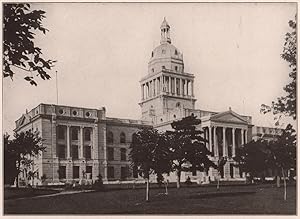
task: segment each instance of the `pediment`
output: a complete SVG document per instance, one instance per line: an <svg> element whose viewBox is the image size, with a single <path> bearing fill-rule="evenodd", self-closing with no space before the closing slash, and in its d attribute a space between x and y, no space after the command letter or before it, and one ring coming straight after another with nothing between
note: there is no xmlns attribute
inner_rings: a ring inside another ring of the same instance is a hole
<svg viewBox="0 0 300 219"><path fill-rule="evenodd" d="M28 123L29 122L29 118L28 115L23 114L21 118L19 119L18 123L18 127L23 125L24 124Z"/></svg>
<svg viewBox="0 0 300 219"><path fill-rule="evenodd" d="M225 122L229 123L233 123L248 124L248 122L243 118L236 113L235 113L232 111L227 111L225 112L216 114L211 117L211 120L214 121Z"/></svg>

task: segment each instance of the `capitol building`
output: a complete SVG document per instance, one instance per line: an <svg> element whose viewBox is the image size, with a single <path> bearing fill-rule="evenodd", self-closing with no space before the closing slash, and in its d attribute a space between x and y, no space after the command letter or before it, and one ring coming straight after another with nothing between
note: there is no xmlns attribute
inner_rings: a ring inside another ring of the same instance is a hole
<svg viewBox="0 0 300 219"><path fill-rule="evenodd" d="M160 131L171 130L171 122L193 115L202 120L201 124L196 128L204 131L204 136L208 141L205 146L215 155L211 159L216 162L221 157L227 156L228 161L221 172L221 180L245 180L245 174L235 167L233 159L237 148L253 139L264 137L271 138L280 134L281 130L267 127L258 127L253 124L251 116L240 114L228 106L223 106L229 110L222 112L214 112L195 108L196 97L194 95L194 74L190 72L185 72L183 56L179 49L172 44L170 32L170 26L164 18L160 28L160 44L150 54L150 59L148 65L148 72L140 79L141 97L139 104L141 108L141 117L137 120L107 117L105 107L94 109L77 106L70 106L47 104L42 103L19 118L16 122L15 132L38 130L43 140L43 146L47 148L34 160L34 171L38 172L34 183L43 184L50 184L62 182L84 181L88 184L97 179L100 173L105 183L120 181L126 182L141 179L131 167L129 159L129 149L133 134L140 129L146 127L153 127ZM216 180L217 170L211 168L206 172L195 171L191 172L182 172L181 180L185 181L187 177L199 183ZM172 182L176 180L175 173L171 173L167 179ZM24 171L20 176L21 180L27 177ZM151 181L156 181L154 176Z"/></svg>

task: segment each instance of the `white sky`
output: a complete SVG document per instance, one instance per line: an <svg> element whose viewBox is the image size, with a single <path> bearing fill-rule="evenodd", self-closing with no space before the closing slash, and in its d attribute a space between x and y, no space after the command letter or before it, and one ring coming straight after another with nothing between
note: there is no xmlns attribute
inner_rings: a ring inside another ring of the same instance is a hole
<svg viewBox="0 0 300 219"><path fill-rule="evenodd" d="M23 72L16 74L14 80L3 79L3 131L11 132L15 126L14 121L22 115L26 109L31 109L41 103L56 103L55 76L55 71L58 70L59 104L77 106L97 108L105 106L107 110L107 116L115 117L139 119L141 115L138 103L141 97L139 81L141 77L147 74L147 66L151 52L160 43L160 25L165 15L171 27L171 35L172 43L184 54L185 70L195 75L195 95L197 99L196 108L215 111L225 111L231 106L234 111L240 114L251 115L253 119L253 124L269 126L273 126L273 117L259 114L261 103L269 104L283 93L282 87L289 81L288 75L289 71L288 64L280 58L284 41L284 34L289 30L288 21L294 18L296 11L296 4L288 3L105 3L33 3L33 8L45 10L47 17L42 24L50 30L46 35L37 35L36 44L42 48L45 58L50 58L58 61L51 73L53 80L46 81L38 80L38 87L31 86L23 80Z"/></svg>

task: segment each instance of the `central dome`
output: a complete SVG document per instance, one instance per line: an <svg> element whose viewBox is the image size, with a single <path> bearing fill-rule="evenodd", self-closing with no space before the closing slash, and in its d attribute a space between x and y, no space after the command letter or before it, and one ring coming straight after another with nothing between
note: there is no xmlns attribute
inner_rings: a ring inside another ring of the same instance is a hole
<svg viewBox="0 0 300 219"><path fill-rule="evenodd" d="M172 58L180 60L183 60L183 56L179 50L173 45L169 43L165 43L158 46L153 50L151 55L150 62L158 58L158 59L165 58Z"/></svg>
<svg viewBox="0 0 300 219"><path fill-rule="evenodd" d="M183 57L182 53L173 45L171 44L170 31L170 27L165 18L164 18L163 22L160 28L161 30L161 38L160 45L155 48L151 53L151 57L149 62L148 65L148 73L151 74L159 72L163 70L164 69L174 72L179 73L183 73L184 70Z"/></svg>

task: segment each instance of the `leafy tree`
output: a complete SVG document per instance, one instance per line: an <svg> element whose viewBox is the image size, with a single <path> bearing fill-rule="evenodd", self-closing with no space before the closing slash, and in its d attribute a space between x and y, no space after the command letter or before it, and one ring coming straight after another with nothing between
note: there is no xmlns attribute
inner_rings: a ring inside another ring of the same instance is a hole
<svg viewBox="0 0 300 219"><path fill-rule="evenodd" d="M11 137L7 134L4 134L3 138L4 140L4 183L7 184L13 184L16 176L17 175L16 160L17 158L15 154L11 152L10 147L11 149L11 141L9 138Z"/></svg>
<svg viewBox="0 0 300 219"><path fill-rule="evenodd" d="M28 168L33 162L33 158L37 156L38 156L41 151L44 151L45 147L42 146L42 140L39 136L39 132L35 131L37 132L25 131L27 132L15 133L14 135L14 139L10 140L7 147L8 153L15 157L16 172L15 179L16 177L16 182L17 188L19 185L19 174L24 168Z"/></svg>
<svg viewBox="0 0 300 219"><path fill-rule="evenodd" d="M293 169L291 168L296 169L296 136L295 131L292 126L290 123L278 138L277 140L271 142L268 146L269 150L270 150L269 163L271 167L277 169L277 174L281 171L282 177L283 175L284 185L284 200L286 200L286 185L285 172L288 170ZM280 179L279 175L277 175L277 178ZM280 185L279 183L278 188Z"/></svg>
<svg viewBox="0 0 300 219"><path fill-rule="evenodd" d="M51 60L45 60L42 56L42 52L41 48L37 47L34 42L36 31L39 31L45 34L48 30L42 25L42 21L45 17L45 11L39 10L30 10L30 4L26 4L4 3L3 8L3 76L13 78L16 68L20 69L28 74L23 78L32 85L37 85L33 75L40 77L44 80L46 79L50 79L50 75L46 72L52 68L55 61Z"/></svg>
<svg viewBox="0 0 300 219"><path fill-rule="evenodd" d="M150 174L155 174L159 176L164 173L168 173L171 167L171 163L168 156L168 150L165 135L158 133L158 131L152 128L147 128L139 131L134 134L130 148L131 148L130 155L130 160L131 158L133 168L137 170L140 176L141 176L145 179L147 184L146 191L146 201L149 201L149 178Z"/></svg>
<svg viewBox="0 0 300 219"><path fill-rule="evenodd" d="M268 166L268 157L270 152L269 151L267 147L268 142L264 140L260 139L256 141L253 140L242 146L237 148L236 152L236 156L233 158L236 162L238 164L236 164L240 169L240 171L244 172L248 175L249 173L249 179L251 183L254 177L256 177L263 176L263 172L267 170Z"/></svg>
<svg viewBox="0 0 300 219"><path fill-rule="evenodd" d="M296 21L290 20L289 24L291 31L287 33L286 32L284 45L283 49L283 53L281 55L282 58L289 63L289 66L291 70L289 74L291 81L283 88L287 95L282 97L277 98L277 100L272 102L271 106L263 104L261 106L261 112L265 114L272 111L274 115L279 114L283 114L288 116L292 116L295 121L296 117L296 86L297 64L297 42ZM280 119L281 115L277 118Z"/></svg>
<svg viewBox="0 0 300 219"><path fill-rule="evenodd" d="M169 145L170 149L170 158L172 161L172 169L176 171L177 175L177 188L180 188L180 179L182 171L190 170L194 169L202 171L210 167L211 166L216 168L216 165L210 160L208 156L213 154L206 148L205 143L206 140L202 137L203 131L199 130L196 130L196 126L202 122L198 119L196 119L196 116L190 116L178 121L174 121L171 125L174 131L167 131ZM191 164L191 168L185 168L187 163Z"/></svg>

